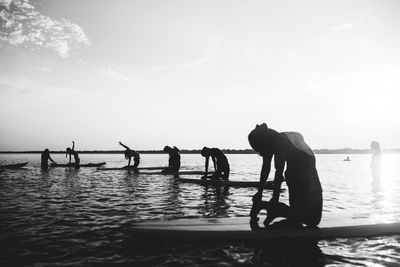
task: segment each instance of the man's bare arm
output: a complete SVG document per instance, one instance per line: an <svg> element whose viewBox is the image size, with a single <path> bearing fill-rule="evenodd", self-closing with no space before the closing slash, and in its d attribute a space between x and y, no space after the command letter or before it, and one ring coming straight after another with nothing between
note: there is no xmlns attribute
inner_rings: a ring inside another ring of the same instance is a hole
<svg viewBox="0 0 400 267"><path fill-rule="evenodd" d="M56 163L49 155L49 159L52 163L56 164Z"/></svg>
<svg viewBox="0 0 400 267"><path fill-rule="evenodd" d="M207 176L208 172L209 158L209 156L206 156L205 163L205 175L203 176Z"/></svg>
<svg viewBox="0 0 400 267"><path fill-rule="evenodd" d="M269 175L270 171L271 161L273 154L270 154L263 156L263 162L260 176L260 180L259 184L258 191L253 197L253 201L261 201L262 197L262 193Z"/></svg>
<svg viewBox="0 0 400 267"><path fill-rule="evenodd" d="M122 143L123 142L119 142L120 145L126 149L128 149L129 151L130 148Z"/></svg>
<svg viewBox="0 0 400 267"><path fill-rule="evenodd" d="M217 169L216 159L215 156L211 156L212 162L213 160L214 171L218 170Z"/></svg>
<svg viewBox="0 0 400 267"><path fill-rule="evenodd" d="M273 195L271 199L271 202L278 202L279 200L280 193L281 189L281 185L284 179L283 173L285 164L285 158L283 154L281 153L277 153L275 156L275 163L274 161L275 167L275 171L274 184Z"/></svg>

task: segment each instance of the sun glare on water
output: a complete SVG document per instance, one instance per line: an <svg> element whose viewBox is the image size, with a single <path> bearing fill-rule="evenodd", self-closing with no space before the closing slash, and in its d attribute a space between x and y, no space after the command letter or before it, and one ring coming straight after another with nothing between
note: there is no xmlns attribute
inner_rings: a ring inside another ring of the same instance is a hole
<svg viewBox="0 0 400 267"><path fill-rule="evenodd" d="M386 154L382 156L381 165L381 170L380 181L382 185L386 187L389 186L395 182L394 180L396 175L396 168L395 155L391 154Z"/></svg>
<svg viewBox="0 0 400 267"><path fill-rule="evenodd" d="M398 201L399 187L399 183L398 179L400 179L399 168L396 164L396 154L384 154L381 159L378 179L375 178L373 181L373 195L372 204L377 212L375 214L371 214L373 219L377 222L382 223L386 223L393 222L399 220L398 215L388 211L392 211L397 209Z"/></svg>

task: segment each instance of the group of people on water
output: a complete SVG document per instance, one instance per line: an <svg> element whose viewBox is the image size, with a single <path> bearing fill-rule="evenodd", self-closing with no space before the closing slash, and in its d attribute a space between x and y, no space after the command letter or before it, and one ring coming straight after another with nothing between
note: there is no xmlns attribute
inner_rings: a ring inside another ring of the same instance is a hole
<svg viewBox="0 0 400 267"><path fill-rule="evenodd" d="M229 177L230 168L227 158L221 150L217 148L212 148L204 147L201 151L201 155L205 158L205 173L202 179L208 179L217 180L221 178L227 181ZM181 161L180 150L175 146L171 147L166 145L163 150L163 151L169 155L168 166L162 170L162 173L178 173L181 165ZM124 153L125 157L128 161L126 168L130 168L137 169L140 162L140 155L135 151L131 149L127 146L120 142L118 143L126 149ZM210 157L213 162L214 172L210 175L208 175L209 161ZM134 164L131 168L130 164L132 156L134 160Z"/></svg>
<svg viewBox="0 0 400 267"><path fill-rule="evenodd" d="M68 147L67 149L66 147L66 157L70 156L69 157L69 163L67 164L71 164L71 156L73 156L75 162L72 164L76 167L79 167L80 161L80 159L78 153L74 150L75 146L75 142L73 140L72 142L72 148ZM48 162L50 161L54 164L58 164L51 158L49 149L46 148L42 153L41 156L41 169L45 170L49 168L49 166Z"/></svg>
<svg viewBox="0 0 400 267"><path fill-rule="evenodd" d="M258 189L252 199L253 203L250 214L250 224L253 230L258 228L258 217L260 210L266 209L267 215L263 225L269 226L274 219L279 217L286 218L277 224L292 227L305 225L311 227L317 226L321 221L323 202L323 193L317 170L315 157L312 150L306 143L302 135L296 132L278 132L268 127L265 123L255 127L248 136L249 145L262 157L262 165ZM230 166L227 158L220 149L204 147L201 151L201 155L205 158L205 174L200 178L205 179L229 181ZM181 161L180 150L176 147L165 146L163 151L169 155L168 166L162 170L162 173L176 173L180 170ZM125 148L124 156L128 161L126 168L137 169L140 163L140 154L120 142L118 143ZM272 158L274 162L275 170L272 198L268 201L263 201L263 191L270 173ZM80 165L79 154L74 150L76 142L72 142L72 148L68 147L66 151L66 157L69 157L69 164ZM287 185L289 193L289 205L279 201L281 186L284 181ZM41 156L41 168L48 169L48 161L55 162L50 156L49 150L45 149ZM374 142L370 145L374 152L373 156L374 162L379 161L381 153L378 142ZM209 167L210 157L213 163L214 172L209 175ZM376 168L376 163L372 163L371 168ZM75 162L71 164L71 156ZM133 157L133 166L130 165Z"/></svg>
<svg viewBox="0 0 400 267"><path fill-rule="evenodd" d="M221 178L227 181L229 177L230 168L229 167L228 159L220 149L204 147L201 151L201 155L205 158L205 174L201 179L208 179L217 180ZM162 170L162 173L176 173L179 171L181 164L180 150L175 146L171 147L166 145L163 150L163 151L169 155L168 166ZM125 158L128 162L127 166L124 168L136 170L140 163L140 154L121 142L118 143L125 148L124 154ZM70 165L79 168L80 160L78 153L75 150L75 142L72 140L72 148L66 148L66 157L69 157L68 165ZM46 148L41 155L41 169L49 169L49 161L54 164L58 164L51 158L49 150ZM214 172L210 175L208 175L209 159L213 160ZM74 162L70 163L73 155ZM132 157L133 159L133 165L131 165Z"/></svg>

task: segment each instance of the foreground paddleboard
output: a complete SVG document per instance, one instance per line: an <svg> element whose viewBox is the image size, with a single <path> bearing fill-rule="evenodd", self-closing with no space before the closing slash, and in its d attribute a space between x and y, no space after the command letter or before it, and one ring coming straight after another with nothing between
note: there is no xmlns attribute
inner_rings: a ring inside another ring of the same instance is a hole
<svg viewBox="0 0 400 267"><path fill-rule="evenodd" d="M215 181L207 179L208 180L200 179L180 178L177 179L178 182L187 183L197 184L205 186L211 185L214 186L220 186L241 187L258 187L259 185L259 181L236 181L228 180L230 181L219 180ZM273 181L267 181L264 188L267 189L273 189Z"/></svg>
<svg viewBox="0 0 400 267"><path fill-rule="evenodd" d="M366 237L370 237L388 235L395 235L400 234L400 222L390 223L379 223L377 224L370 220L346 220L331 219L330 221L325 220L321 222L319 228L283 229L268 229L262 228L258 231L251 231L249 223L249 217L236 217L238 218L206 219L186 219L156 222L145 222L135 224L131 230L131 233L134 238L142 238L148 240L173 240L193 242L198 241L249 242L253 242L277 239L303 238L317 240L335 238Z"/></svg>
<svg viewBox="0 0 400 267"><path fill-rule="evenodd" d="M98 167L102 166L106 164L106 162L103 162L99 163L94 163L80 164L79 167ZM54 167L77 167L76 164L72 163L68 164L55 164L53 163L49 166Z"/></svg>
<svg viewBox="0 0 400 267"><path fill-rule="evenodd" d="M4 165L0 165L0 169L16 169L21 168L27 165L28 163L29 162L26 162L22 163L12 164Z"/></svg>

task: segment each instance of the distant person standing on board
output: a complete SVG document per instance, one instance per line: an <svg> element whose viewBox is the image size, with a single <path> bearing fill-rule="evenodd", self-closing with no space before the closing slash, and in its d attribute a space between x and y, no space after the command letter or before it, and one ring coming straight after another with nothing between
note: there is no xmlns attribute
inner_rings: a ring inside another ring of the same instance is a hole
<svg viewBox="0 0 400 267"><path fill-rule="evenodd" d="M286 218L285 222L290 226L296 226L303 224L310 226L315 226L319 224L321 219L323 202L322 193L322 189L316 168L315 159L313 152L305 142L302 135L296 132L284 132L280 133L267 127L264 122L249 133L248 139L252 148L262 156L263 160L258 191L253 197L253 206L250 214L251 218L250 223L253 229L258 227L258 214L261 209L267 209L267 217L264 222L264 226L268 226L275 218L280 217ZM270 173L272 156L274 158L275 172L273 196L269 202L262 200L262 194L264 186ZM285 180L289 190L289 206L279 201L281 183ZM286 164L285 178L283 173Z"/></svg>
<svg viewBox="0 0 400 267"><path fill-rule="evenodd" d="M78 166L79 168L80 160L78 153L74 150L75 146L75 144L73 140L72 143L73 144L72 148L69 148L69 146L66 150L67 154L66 152L66 157L69 156L69 163L67 164L71 164L71 155L73 156L75 161L74 163L77 168Z"/></svg>
<svg viewBox="0 0 400 267"><path fill-rule="evenodd" d="M56 163L50 156L50 154L49 149L46 148L41 154L41 169L46 170L47 170L49 166L48 167L48 163L49 159L52 163L56 164Z"/></svg>
<svg viewBox="0 0 400 267"><path fill-rule="evenodd" d="M126 167L130 168L131 159L133 156L134 160L134 165L132 166L135 170L137 168L140 162L140 156L136 151L132 150L127 146L125 145L121 142L119 142L120 145L126 149L124 153L125 157L128 161L128 165Z"/></svg>
<svg viewBox="0 0 400 267"><path fill-rule="evenodd" d="M220 149L216 148L212 148L204 147L201 151L201 155L206 158L205 159L205 175L201 178L203 179L210 178L214 180L219 180L217 179L221 178L226 181L228 181L229 176L230 172L230 168L227 157L224 154ZM208 176L208 172L209 160L210 156L212 160L214 165L214 172L215 173L210 176Z"/></svg>
<svg viewBox="0 0 400 267"><path fill-rule="evenodd" d="M381 162L382 154L380 146L378 142L376 141L372 141L374 142L371 142L370 146L372 150L371 162L370 163L371 174L373 179L373 183L377 183L380 181L381 167Z"/></svg>
<svg viewBox="0 0 400 267"><path fill-rule="evenodd" d="M175 146L174 147L166 146L165 146L163 150L164 152L169 154L168 167L162 170L163 173L173 173L178 172L180 168L181 162L180 150Z"/></svg>

